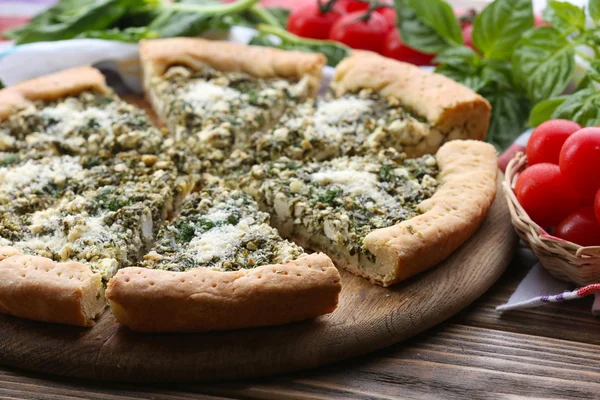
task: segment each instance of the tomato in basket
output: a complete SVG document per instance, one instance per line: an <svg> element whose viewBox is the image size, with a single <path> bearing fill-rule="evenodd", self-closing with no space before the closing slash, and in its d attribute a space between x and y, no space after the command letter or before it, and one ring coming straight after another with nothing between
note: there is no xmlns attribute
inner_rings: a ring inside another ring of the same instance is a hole
<svg viewBox="0 0 600 400"><path fill-rule="evenodd" d="M529 167L522 172L516 182L515 193L519 202L532 220L542 227L545 228L554 226L575 210L579 206L581 198L578 192L573 189L569 182L562 174L558 165L547 163L541 163Z"/></svg>
<svg viewBox="0 0 600 400"><path fill-rule="evenodd" d="M580 208L568 216L558 224L554 232L554 236L582 246L600 246L600 222L596 219L594 207L590 206Z"/></svg>
<svg viewBox="0 0 600 400"><path fill-rule="evenodd" d="M596 127L588 127L580 130L568 137L563 146L560 153L559 162L560 170L564 177L581 193L584 204L590 205L593 204L595 195L600 187L600 128Z"/></svg>
<svg viewBox="0 0 600 400"><path fill-rule="evenodd" d="M579 124L568 120L560 119L555 119L544 122L535 128L527 144L526 153L529 166L540 163L549 163L558 164L561 149L568 137L582 128Z"/></svg>

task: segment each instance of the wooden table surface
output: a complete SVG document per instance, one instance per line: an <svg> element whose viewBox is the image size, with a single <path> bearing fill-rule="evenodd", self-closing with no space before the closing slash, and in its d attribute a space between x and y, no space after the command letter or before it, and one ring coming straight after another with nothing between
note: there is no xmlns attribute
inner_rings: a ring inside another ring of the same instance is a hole
<svg viewBox="0 0 600 400"><path fill-rule="evenodd" d="M507 300L526 271L516 260L494 287L472 305L446 322L408 341L356 359L320 368L267 379L209 384L141 385L82 381L37 374L0 367L0 399L133 399L232 398L255 399L313 399L330 398L353 399L428 398L462 398L467 399L509 397L556 398L600 398L600 319L590 315L591 298L535 309L499 314L494 310L497 305Z"/></svg>

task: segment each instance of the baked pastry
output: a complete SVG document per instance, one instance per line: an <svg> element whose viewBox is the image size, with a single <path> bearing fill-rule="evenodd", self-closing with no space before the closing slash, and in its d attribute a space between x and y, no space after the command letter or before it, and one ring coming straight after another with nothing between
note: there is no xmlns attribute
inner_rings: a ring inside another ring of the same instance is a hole
<svg viewBox="0 0 600 400"><path fill-rule="evenodd" d="M137 331L160 332L203 331L263 326L294 322L332 312L336 307L341 286L339 273L329 258L323 254L305 254L302 248L281 238L276 230L267 224L269 215L259 211L256 202L239 190L230 190L215 182L187 198L178 216L160 231L153 249L144 258L139 267L123 269L108 283L107 295L117 321Z"/></svg>
<svg viewBox="0 0 600 400"><path fill-rule="evenodd" d="M165 123L171 132L173 141L206 158L223 159L233 148L245 146L254 132L264 130L277 121L283 112L306 98L315 94L319 86L325 56L318 54L290 51L194 38L173 38L145 41L140 44L140 54L143 70L143 82L147 97L161 121Z"/></svg>
<svg viewBox="0 0 600 400"><path fill-rule="evenodd" d="M414 275L442 261L471 236L486 215L495 197L497 168L494 146L482 142L456 140L443 145L435 156L430 155L398 162L384 152L376 156L344 157L321 163L284 160L255 166L242 183L243 189L256 198L261 207L272 215L271 222L284 236L305 247L326 253L340 266L383 286L388 286Z"/></svg>

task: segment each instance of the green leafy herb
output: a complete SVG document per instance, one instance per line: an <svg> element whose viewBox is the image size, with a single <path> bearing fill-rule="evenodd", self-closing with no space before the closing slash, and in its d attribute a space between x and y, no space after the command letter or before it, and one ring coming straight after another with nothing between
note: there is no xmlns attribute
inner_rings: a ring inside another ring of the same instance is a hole
<svg viewBox="0 0 600 400"><path fill-rule="evenodd" d="M104 30L83 32L76 37L81 38L88 38L129 42L137 42L144 39L150 39L158 37L157 33L145 27L130 27L125 29L113 28Z"/></svg>
<svg viewBox="0 0 600 400"><path fill-rule="evenodd" d="M531 111L527 124L531 127L535 127L545 121L552 119L552 117L557 108L566 100L566 97L559 97L543 101L535 105Z"/></svg>
<svg viewBox="0 0 600 400"><path fill-rule="evenodd" d="M532 27L534 21L532 8L530 0L505 0L493 2L487 7L476 17L473 28L473 42L475 46L487 59L510 60L515 46L521 35L528 29Z"/></svg>
<svg viewBox="0 0 600 400"><path fill-rule="evenodd" d="M5 86L3 82L2 81L1 79L0 82L0 90L5 88Z"/></svg>
<svg viewBox="0 0 600 400"><path fill-rule="evenodd" d="M334 201L343 194L343 190L338 188L334 189L329 189L323 194L318 197L318 200L323 203L327 204L332 205L336 202Z"/></svg>
<svg viewBox="0 0 600 400"><path fill-rule="evenodd" d="M20 44L42 41L51 41L69 39L73 38L86 31L94 31L107 29L118 20L131 8L144 6L145 2L141 0L61 0L59 3L33 18L27 25L5 32L4 35Z"/></svg>
<svg viewBox="0 0 600 400"><path fill-rule="evenodd" d="M595 23L599 23L600 21L600 0L589 0L588 5L588 11L591 18Z"/></svg>
<svg viewBox="0 0 600 400"><path fill-rule="evenodd" d="M275 47L288 50L295 50L309 52L316 52L324 54L327 59L328 65L335 66L344 58L350 55L350 50L346 45L331 41L302 38L292 34L283 29L269 25L259 24L257 28L260 34L252 39L250 44L264 46Z"/></svg>
<svg viewBox="0 0 600 400"><path fill-rule="evenodd" d="M574 47L556 28L548 27L541 27L525 33L519 43L513 58L513 69L516 81L518 81L530 99L535 103L544 100L562 93L574 75L575 69L575 52Z"/></svg>
<svg viewBox="0 0 600 400"><path fill-rule="evenodd" d="M185 243L188 243L194 238L195 234L195 229L193 225L185 223L181 223L176 226L177 231L179 232L177 237L178 241Z"/></svg>
<svg viewBox="0 0 600 400"><path fill-rule="evenodd" d="M462 44L462 36L460 27L455 17L451 6L443 1L439 0L422 1L418 0L395 0L394 2L398 17L397 19L402 41L408 45L418 49L426 53L439 53L447 48Z"/></svg>

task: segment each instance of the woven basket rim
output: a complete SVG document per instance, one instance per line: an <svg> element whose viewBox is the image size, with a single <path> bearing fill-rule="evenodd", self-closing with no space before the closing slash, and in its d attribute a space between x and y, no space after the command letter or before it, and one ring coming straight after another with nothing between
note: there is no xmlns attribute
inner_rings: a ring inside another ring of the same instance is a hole
<svg viewBox="0 0 600 400"><path fill-rule="evenodd" d="M513 226L519 235L531 248L542 264L551 274L560 279L582 284L596 283L600 281L600 246L586 247L552 236L530 218L519 202L514 191L515 184L520 174L527 166L527 158L523 152L518 152L509 163L506 169L503 185L504 192L508 205Z"/></svg>

